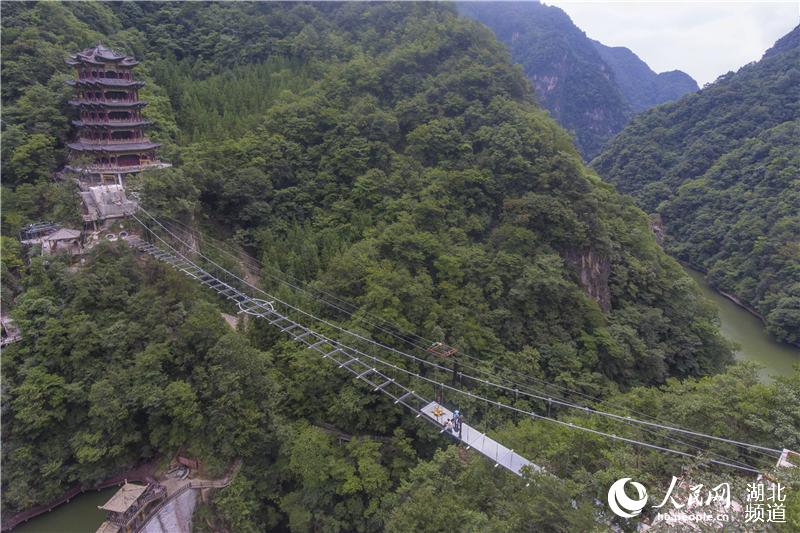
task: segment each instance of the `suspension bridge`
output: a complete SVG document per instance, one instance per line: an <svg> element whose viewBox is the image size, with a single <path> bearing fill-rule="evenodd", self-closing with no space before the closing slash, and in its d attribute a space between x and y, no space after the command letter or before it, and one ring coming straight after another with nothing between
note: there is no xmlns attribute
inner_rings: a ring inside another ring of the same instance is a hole
<svg viewBox="0 0 800 533"><path fill-rule="evenodd" d="M130 246L161 261L232 302L240 313L265 322L343 372L347 372L374 393L383 395L415 416L430 423L443 433L490 459L496 467L502 467L521 477L545 470L468 423L464 424L460 435L448 429L446 422L454 413L432 397L436 389L481 402L491 408L504 409L522 415L634 445L689 458L754 474L761 474L767 467L753 465L713 452L700 444L710 441L727 444L750 453L781 459L794 452L725 438L667 424L652 418L647 420L616 414L536 391L521 383L504 384L493 374L491 379L448 368L443 365L384 344L314 315L266 292L215 262L179 235L173 224L163 222L141 207L130 217L142 227L144 239L131 234L125 239ZM582 426L549 416L550 405L577 410L583 413L608 418L698 452L692 453ZM463 380L507 394L548 403L548 416L483 396L455 384L456 374L460 384ZM388 355L454 376L452 384L409 369L389 360ZM416 346L406 335L400 335L374 322L361 318L380 331ZM324 303L352 316L345 302L334 297L323 299ZM351 341L343 342L323 333L323 329L336 331ZM277 280L301 292L309 292L281 277ZM487 371L463 362L464 367L486 375ZM377 350L381 356L368 352L364 345ZM218 251L240 260L222 248L215 247Z"/></svg>

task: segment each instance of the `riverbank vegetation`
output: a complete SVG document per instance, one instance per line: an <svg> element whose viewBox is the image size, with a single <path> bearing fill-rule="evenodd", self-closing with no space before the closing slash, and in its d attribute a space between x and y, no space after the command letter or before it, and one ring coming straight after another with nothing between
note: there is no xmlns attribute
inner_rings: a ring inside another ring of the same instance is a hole
<svg viewBox="0 0 800 533"><path fill-rule="evenodd" d="M724 76L700 92L638 116L591 165L622 191L634 195L644 210L659 213L666 229L666 248L676 256L708 272L710 285L731 294L763 316L769 333L779 340L800 346L800 213L800 183L798 177L800 166L798 102L800 98L800 26L784 38L759 61Z"/></svg>

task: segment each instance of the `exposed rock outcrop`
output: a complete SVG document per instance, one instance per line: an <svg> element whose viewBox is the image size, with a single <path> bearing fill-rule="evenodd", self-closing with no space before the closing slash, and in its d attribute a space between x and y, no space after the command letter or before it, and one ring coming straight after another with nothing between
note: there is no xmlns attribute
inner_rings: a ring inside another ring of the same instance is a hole
<svg viewBox="0 0 800 533"><path fill-rule="evenodd" d="M566 260L577 269L580 283L584 289L600 306L603 311L607 312L611 310L611 297L609 285L610 270L610 260L606 257L600 255L591 250L586 251L566 253Z"/></svg>

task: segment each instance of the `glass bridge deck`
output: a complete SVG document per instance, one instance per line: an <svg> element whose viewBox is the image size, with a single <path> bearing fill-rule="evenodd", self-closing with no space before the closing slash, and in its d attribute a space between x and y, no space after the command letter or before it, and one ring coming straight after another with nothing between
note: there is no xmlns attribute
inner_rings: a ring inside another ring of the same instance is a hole
<svg viewBox="0 0 800 533"><path fill-rule="evenodd" d="M532 463L512 450L504 446L485 434L465 423L463 423L460 440L465 444L467 449L471 448L492 460L495 467L501 466L520 476L526 471L539 472L544 471L541 467ZM447 420L453 418L453 412L436 402L431 402L422 408L421 413L439 424L443 433L447 434L459 441L458 432L448 431L445 427Z"/></svg>

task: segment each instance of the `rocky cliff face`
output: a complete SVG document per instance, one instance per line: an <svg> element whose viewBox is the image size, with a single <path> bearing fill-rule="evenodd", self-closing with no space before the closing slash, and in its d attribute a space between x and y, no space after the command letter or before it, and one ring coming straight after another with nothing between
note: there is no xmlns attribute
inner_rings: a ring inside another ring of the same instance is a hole
<svg viewBox="0 0 800 533"><path fill-rule="evenodd" d="M658 244L663 246L665 237L665 231L664 227L663 222L659 214L655 214L650 216L649 226L655 237Z"/></svg>
<svg viewBox="0 0 800 533"><path fill-rule="evenodd" d="M576 145L587 160L598 154L605 142L622 129L634 113L677 98L697 89L697 84L687 75L679 71L657 74L627 48L611 48L591 40L561 9L532 2L487 3L471 2L459 4L459 12L488 26L510 49L513 61L520 64L534 85L537 99L561 125L574 134Z"/></svg>
<svg viewBox="0 0 800 533"><path fill-rule="evenodd" d="M611 295L609 286L610 268L610 260L606 257L600 255L591 250L585 250L583 251L573 251L566 254L567 261L576 269L579 278L580 284L590 297L596 301L604 312L611 311Z"/></svg>

